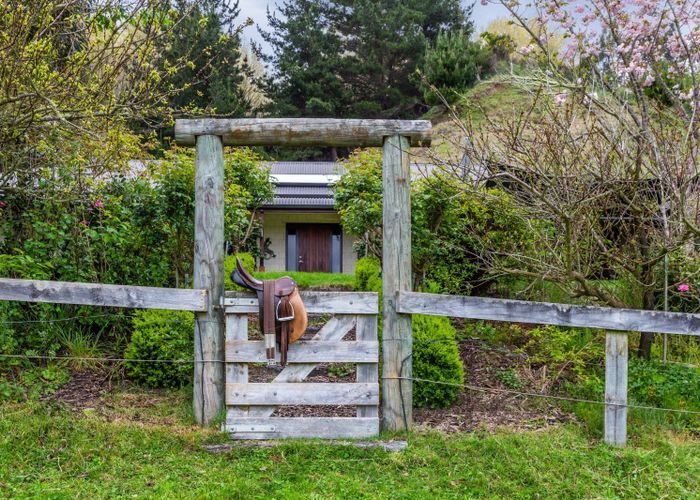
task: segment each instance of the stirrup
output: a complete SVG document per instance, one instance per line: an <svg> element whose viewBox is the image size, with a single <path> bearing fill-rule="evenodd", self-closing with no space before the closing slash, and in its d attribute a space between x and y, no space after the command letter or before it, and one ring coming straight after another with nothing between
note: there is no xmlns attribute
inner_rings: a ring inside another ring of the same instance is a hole
<svg viewBox="0 0 700 500"><path fill-rule="evenodd" d="M277 321L283 322L286 321L290 321L294 319L295 317L294 308L291 302L289 302L289 305L291 309L291 316L281 317L279 315L280 310L281 300L277 303L275 314Z"/></svg>

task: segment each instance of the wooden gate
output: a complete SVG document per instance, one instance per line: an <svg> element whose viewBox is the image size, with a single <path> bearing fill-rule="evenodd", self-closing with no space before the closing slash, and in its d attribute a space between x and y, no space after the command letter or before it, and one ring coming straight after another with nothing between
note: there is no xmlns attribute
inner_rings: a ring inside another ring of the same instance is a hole
<svg viewBox="0 0 700 500"><path fill-rule="evenodd" d="M309 315L332 315L314 337L289 345L288 364L271 382L256 383L249 381L249 364L266 362L264 342L260 340L250 340L248 336L249 315L258 313L258 300L253 296L232 293L224 299L226 322L226 341L225 350L226 384L225 392L226 418L223 430L229 432L234 439L266 439L300 437L343 438L363 438L379 435L378 403L379 399L378 367L379 351L377 332L378 297L375 293L326 292L303 292L302 296ZM272 415L279 406L316 406L320 405L343 405L356 407L356 417L277 417ZM356 363L355 383L315 383L303 382L320 363ZM355 340L341 340L355 328Z"/></svg>

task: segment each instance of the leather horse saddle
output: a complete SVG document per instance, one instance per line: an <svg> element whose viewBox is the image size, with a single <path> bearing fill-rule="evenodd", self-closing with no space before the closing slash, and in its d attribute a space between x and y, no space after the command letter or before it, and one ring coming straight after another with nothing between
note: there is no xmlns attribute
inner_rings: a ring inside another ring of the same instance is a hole
<svg viewBox="0 0 700 500"><path fill-rule="evenodd" d="M303 336L308 324L307 314L296 283L291 277L283 277L273 280L267 280L261 281L253 277L243 266L240 259L236 256L236 268L231 275L232 281L238 285L253 291L257 293L259 304L259 317L261 330L264 334L267 360L269 365L274 365L276 361L276 345L279 345L281 366L286 365L288 345L296 341Z"/></svg>

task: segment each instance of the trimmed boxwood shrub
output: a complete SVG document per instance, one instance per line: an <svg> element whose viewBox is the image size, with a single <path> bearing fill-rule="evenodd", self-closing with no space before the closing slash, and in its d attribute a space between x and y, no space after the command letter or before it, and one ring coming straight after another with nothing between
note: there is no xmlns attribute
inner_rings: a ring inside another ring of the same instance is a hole
<svg viewBox="0 0 700 500"><path fill-rule="evenodd" d="M464 373L463 366L456 341L456 330L448 318L442 317L419 315L413 315L412 319L413 333L413 377L456 385L447 385L416 381L413 385L413 402L415 406L435 408L449 406L454 402L464 383Z"/></svg>
<svg viewBox="0 0 700 500"><path fill-rule="evenodd" d="M192 312L159 310L144 310L136 312L132 322L133 330L131 338L123 356L127 359L170 360L174 359L193 360L194 317ZM191 382L193 371L193 363L164 363L127 361L126 366L129 377L142 384L151 387L178 387L186 385Z"/></svg>
<svg viewBox="0 0 700 500"><path fill-rule="evenodd" d="M437 381L456 385L452 386L417 381L413 385L413 404L418 407L447 407L454 402L464 382L463 366L456 341L456 331L448 318L419 315L413 315L413 378ZM354 289L360 291L371 291L381 294L382 288L380 261L375 257L364 257L357 262L356 267ZM380 319L379 330L380 338L382 329Z"/></svg>
<svg viewBox="0 0 700 500"><path fill-rule="evenodd" d="M357 261L355 269L355 277L353 287L355 291L372 291L381 292L381 281L380 277L381 271L381 264L378 258L374 256L369 256L361 258Z"/></svg>

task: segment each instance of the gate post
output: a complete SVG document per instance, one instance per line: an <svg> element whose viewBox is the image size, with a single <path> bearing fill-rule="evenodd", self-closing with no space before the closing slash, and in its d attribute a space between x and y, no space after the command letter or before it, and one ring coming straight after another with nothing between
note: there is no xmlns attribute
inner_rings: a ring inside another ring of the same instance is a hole
<svg viewBox="0 0 700 500"><path fill-rule="evenodd" d="M383 301L383 324L382 341L383 363L382 373L383 381L382 390L383 428L390 431L408 430L412 425L412 366L412 331L411 316L397 313L396 309L399 292L412 290L411 258L410 174L409 151L409 138L399 135L384 137L383 150L383 257L382 261Z"/></svg>
<svg viewBox="0 0 700 500"><path fill-rule="evenodd" d="M193 393L193 405L196 421L201 425L208 425L224 408L224 326L221 304L224 288L224 163L222 138L214 135L201 135L196 138L195 204L194 288L208 290L209 303L207 312L195 312L194 351L195 355Z"/></svg>

